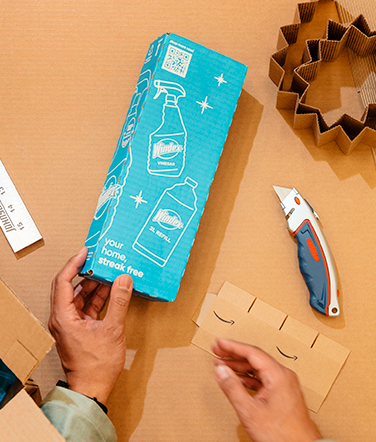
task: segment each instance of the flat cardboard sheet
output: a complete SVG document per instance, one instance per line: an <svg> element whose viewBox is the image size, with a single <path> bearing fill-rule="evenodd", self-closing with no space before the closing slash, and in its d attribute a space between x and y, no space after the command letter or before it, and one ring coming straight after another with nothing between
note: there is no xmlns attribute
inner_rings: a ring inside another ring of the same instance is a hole
<svg viewBox="0 0 376 442"><path fill-rule="evenodd" d="M66 261L83 246L108 169L149 43L165 32L176 33L247 65L249 69L176 300L166 305L134 297L131 302L126 325L128 356L127 364L107 404L120 442L150 439L164 441L247 441L238 420L213 378L212 356L191 344L196 327L191 318L207 292L216 294L227 280L352 351L319 412L311 414L324 436L345 442L374 442L376 414L376 341L375 337L376 173L370 147L361 143L348 157L332 142L318 149L310 129L294 130L291 111L276 109L276 87L268 76L269 58L276 50L276 40L280 27L293 22L297 0L232 0L187 1L153 0L144 3L119 1L24 0L1 3L0 156L43 237L44 243L14 255L2 233L0 237L0 275L44 325L48 325L50 282ZM308 291L298 267L297 247L288 233L273 185L298 189L318 213L337 266L341 293L339 318L326 318L309 308ZM339 76L334 64L329 63L315 98L327 112L354 112L360 107L348 62ZM55 349L46 356L32 376L45 395L64 376ZM336 7L332 0L319 3L316 13L318 39L324 35L328 17L335 19ZM364 2L374 11L373 0Z"/></svg>
<svg viewBox="0 0 376 442"><path fill-rule="evenodd" d="M296 372L299 378L308 408L317 413L347 358L349 354L349 350L263 301L227 282L223 286L214 300L210 294L211 304L207 300L202 307L208 310L203 319L197 321L199 327L191 342L209 353L216 337L224 337L255 345L266 351L282 364Z"/></svg>

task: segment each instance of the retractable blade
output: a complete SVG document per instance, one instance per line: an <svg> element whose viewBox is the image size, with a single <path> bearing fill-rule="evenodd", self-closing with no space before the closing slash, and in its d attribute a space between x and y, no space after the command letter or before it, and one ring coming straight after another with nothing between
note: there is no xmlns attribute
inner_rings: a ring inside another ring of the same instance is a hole
<svg viewBox="0 0 376 442"><path fill-rule="evenodd" d="M298 257L300 270L303 276L310 293L310 305L319 312L327 316L337 316L340 314L338 280L333 257L325 237L317 220L319 217L310 205L299 193L296 189L273 186L278 197L285 215L288 230L296 240L298 245Z"/></svg>

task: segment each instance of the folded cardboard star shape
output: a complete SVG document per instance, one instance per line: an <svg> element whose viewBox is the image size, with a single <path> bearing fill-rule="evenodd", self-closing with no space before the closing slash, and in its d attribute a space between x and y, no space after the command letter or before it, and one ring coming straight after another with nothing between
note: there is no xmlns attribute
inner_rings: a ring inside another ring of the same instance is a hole
<svg viewBox="0 0 376 442"><path fill-rule="evenodd" d="M320 109L306 104L307 93L311 82L317 78L322 62L335 61L345 48L349 48L360 57L376 57L376 31L371 31L364 16L360 15L348 26L329 20L327 26L324 38L320 39L306 40L302 60L302 64L294 69L291 89L287 91L282 90L283 83L286 73L284 67L286 57L291 45L297 41L299 30L301 23L310 22L316 10L317 2L298 4L294 23L280 28L277 48L280 50L271 56L269 71L270 78L278 87L276 108L294 109L293 129L313 128L316 145L321 146L334 140L343 152L349 155L360 142L371 145L376 143L376 103L372 102L367 104L362 117L358 119L345 113L332 125L328 125ZM368 72L362 72L362 77Z"/></svg>

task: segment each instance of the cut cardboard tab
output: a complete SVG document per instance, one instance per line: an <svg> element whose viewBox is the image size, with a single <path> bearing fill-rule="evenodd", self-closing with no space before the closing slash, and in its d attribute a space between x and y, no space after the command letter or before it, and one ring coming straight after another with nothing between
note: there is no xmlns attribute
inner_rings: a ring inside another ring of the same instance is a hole
<svg viewBox="0 0 376 442"><path fill-rule="evenodd" d="M257 298L249 311L250 314L256 318L261 319L266 323L274 328L279 329L283 326L283 324L286 319L286 314L268 304L264 302Z"/></svg>
<svg viewBox="0 0 376 442"><path fill-rule="evenodd" d="M222 288L220 297L232 303L238 307L244 310L249 310L256 299L256 297L249 293L235 286L228 282L225 282Z"/></svg>
<svg viewBox="0 0 376 442"><path fill-rule="evenodd" d="M283 325L283 332L300 341L304 344L311 347L314 343L318 336L318 332L305 325L300 322L289 316L288 316L285 321Z"/></svg>
<svg viewBox="0 0 376 442"><path fill-rule="evenodd" d="M211 347L216 337L232 339L258 346L270 354L281 363L296 372L300 381L307 405L312 411L317 412L321 406L347 358L349 354L349 350L300 322L290 317L280 310L249 294L247 299L247 292L241 291L243 299L239 304L237 296L240 289L229 283L225 283L214 300L211 296L203 305L207 310L192 341L193 344L211 353Z"/></svg>
<svg viewBox="0 0 376 442"><path fill-rule="evenodd" d="M376 140L375 120L376 116L376 90L364 79L372 74L376 66L376 32L371 30L364 16L360 14L351 24L345 25L329 19L324 38L320 39L307 40L302 58L302 64L294 69L292 82L290 90L284 90L283 85L286 72L284 66L290 46L297 41L300 25L312 21L319 1L298 4L293 24L280 28L277 45L278 52L271 56L269 68L269 77L278 87L277 100L276 104L277 108L294 110L294 116L293 125L294 129L312 128L317 146L321 146L335 140L344 154L350 154L360 142L370 145L375 144ZM306 104L307 93L311 82L319 75L320 64L324 61L335 61L346 47L351 51L351 63L355 85L365 108L361 119L345 114L331 125L327 123L320 109ZM340 17L343 16L343 9L336 1L336 6Z"/></svg>

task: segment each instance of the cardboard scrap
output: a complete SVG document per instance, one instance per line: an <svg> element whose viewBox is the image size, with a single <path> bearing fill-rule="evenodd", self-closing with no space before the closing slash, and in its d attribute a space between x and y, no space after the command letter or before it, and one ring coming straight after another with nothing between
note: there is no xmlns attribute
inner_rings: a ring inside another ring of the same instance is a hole
<svg viewBox="0 0 376 442"><path fill-rule="evenodd" d="M284 66L290 46L297 41L300 25L311 21L319 1L298 4L294 23L280 28L277 46L278 51L270 57L269 76L278 87L276 108L294 109L294 116L293 125L294 129L313 128L316 145L320 146L335 140L344 154L350 154L360 142L371 145L376 142L375 120L376 116L376 103L367 101L367 105L360 120L346 114L342 115L334 124L328 125L324 118L320 109L306 104L307 93L311 82L317 78L322 61L335 61L345 48L349 49L359 58L374 57L376 53L376 32L370 29L366 20L363 15L359 15L350 25L344 25L329 19L324 38L320 39L306 40L306 42L301 65L294 69L291 90L283 90L283 85L285 74ZM357 88L361 92L364 79L368 75L364 70L369 68L369 63L357 63L356 71L353 75ZM337 10L340 6L336 2ZM369 93L364 94L369 97Z"/></svg>
<svg viewBox="0 0 376 442"><path fill-rule="evenodd" d="M307 405L313 412L318 412L347 358L350 353L348 349L289 316L258 298L231 284L226 282L210 305L203 303L207 310L201 314L201 322L196 314L194 319L199 326L192 340L193 344L211 353L211 347L216 337L228 338L258 346L273 356L276 360L297 373Z"/></svg>

